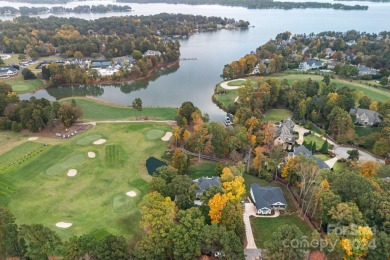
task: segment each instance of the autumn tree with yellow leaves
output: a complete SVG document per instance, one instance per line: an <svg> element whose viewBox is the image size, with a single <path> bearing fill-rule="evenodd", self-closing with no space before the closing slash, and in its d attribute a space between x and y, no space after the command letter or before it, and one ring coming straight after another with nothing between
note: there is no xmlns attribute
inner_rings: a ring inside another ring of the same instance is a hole
<svg viewBox="0 0 390 260"><path fill-rule="evenodd" d="M212 223L216 223L216 224L220 222L222 215L223 209L229 199L228 199L227 195L218 193L211 199L210 198L208 205L210 209L209 214Z"/></svg>

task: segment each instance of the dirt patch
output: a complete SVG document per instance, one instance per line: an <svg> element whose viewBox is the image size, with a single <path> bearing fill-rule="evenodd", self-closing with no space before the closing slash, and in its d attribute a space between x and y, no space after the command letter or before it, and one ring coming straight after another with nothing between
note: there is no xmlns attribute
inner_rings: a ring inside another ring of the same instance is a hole
<svg viewBox="0 0 390 260"><path fill-rule="evenodd" d="M105 139L100 139L95 141L94 140L93 144L98 145L106 143L107 140Z"/></svg>
<svg viewBox="0 0 390 260"><path fill-rule="evenodd" d="M60 228L68 228L72 226L72 223L64 222L60 222L56 223L56 226Z"/></svg>
<svg viewBox="0 0 390 260"><path fill-rule="evenodd" d="M38 137L32 137L28 138L28 141L34 141L38 139Z"/></svg>

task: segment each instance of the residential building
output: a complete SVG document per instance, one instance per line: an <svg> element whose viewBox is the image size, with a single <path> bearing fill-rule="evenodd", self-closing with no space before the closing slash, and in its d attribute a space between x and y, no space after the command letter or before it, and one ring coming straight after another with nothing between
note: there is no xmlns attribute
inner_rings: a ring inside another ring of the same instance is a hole
<svg viewBox="0 0 390 260"><path fill-rule="evenodd" d="M313 69L318 69L323 67L323 63L321 61L312 59L310 59L308 60L302 61L299 65L299 69L305 71Z"/></svg>
<svg viewBox="0 0 390 260"><path fill-rule="evenodd" d="M195 182L197 184L196 193L196 198L199 199L206 190L214 186L221 186L221 182L219 177L204 177L194 180L194 184Z"/></svg>
<svg viewBox="0 0 390 260"><path fill-rule="evenodd" d="M17 74L18 70L13 67L9 66L7 67L0 67L0 77L8 77L13 76Z"/></svg>
<svg viewBox="0 0 390 260"><path fill-rule="evenodd" d="M378 70L377 70L373 68L368 67L364 65L358 64L357 69L358 67L359 72L359 76L370 75L375 75L379 74Z"/></svg>
<svg viewBox="0 0 390 260"><path fill-rule="evenodd" d="M349 114L355 116L356 118L354 124L360 125L363 126L373 126L378 124L383 121L379 118L379 114L375 111L374 111L366 109L355 108L357 109L351 108Z"/></svg>
<svg viewBox="0 0 390 260"><path fill-rule="evenodd" d="M93 60L95 61L91 61L90 66L91 69L101 69L110 67L112 65L112 61L106 60Z"/></svg>
<svg viewBox="0 0 390 260"><path fill-rule="evenodd" d="M251 198L255 205L256 209L256 214L261 215L268 215L272 214L272 210L278 209L279 210L285 210L287 206L287 203L285 199L282 191L280 187L271 187L273 186L262 187L256 184L251 184Z"/></svg>
<svg viewBox="0 0 390 260"><path fill-rule="evenodd" d="M294 152L289 152L288 154L288 158L291 158L299 155L300 154L304 155L304 156L309 158L315 161L319 169L329 169L330 167L322 160L312 155L312 151L308 150L304 145L300 145L302 146L294 147Z"/></svg>
<svg viewBox="0 0 390 260"><path fill-rule="evenodd" d="M347 47L348 46L351 46L357 43L356 42L355 40L350 40L346 42Z"/></svg>
<svg viewBox="0 0 390 260"><path fill-rule="evenodd" d="M147 50L143 55L144 57L151 56L161 56L161 53L159 51L151 50Z"/></svg>
<svg viewBox="0 0 390 260"><path fill-rule="evenodd" d="M275 125L275 135L276 137L274 141L274 145L281 145L284 147L283 148L291 150L295 142L295 138L293 134L293 129L295 125L295 124L289 117L288 119L281 121L283 122L279 125Z"/></svg>

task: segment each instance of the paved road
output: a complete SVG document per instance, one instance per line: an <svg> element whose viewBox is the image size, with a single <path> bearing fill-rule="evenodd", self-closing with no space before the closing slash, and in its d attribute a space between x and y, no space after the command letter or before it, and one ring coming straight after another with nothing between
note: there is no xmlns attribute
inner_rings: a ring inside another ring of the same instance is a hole
<svg viewBox="0 0 390 260"><path fill-rule="evenodd" d="M354 149L356 149L358 148L351 148L349 147L337 146L334 151L337 157L343 158L346 159L349 157L349 154L346 152ZM385 163L383 159L378 159L371 155L367 153L358 149L358 151L359 150L359 160L364 160L377 161L381 163Z"/></svg>
<svg viewBox="0 0 390 260"><path fill-rule="evenodd" d="M242 80L246 81L246 79L240 78L232 80L222 82L221 84L220 82L220 86L225 89L230 90L234 90L239 88L242 86L229 86L228 83L234 81Z"/></svg>

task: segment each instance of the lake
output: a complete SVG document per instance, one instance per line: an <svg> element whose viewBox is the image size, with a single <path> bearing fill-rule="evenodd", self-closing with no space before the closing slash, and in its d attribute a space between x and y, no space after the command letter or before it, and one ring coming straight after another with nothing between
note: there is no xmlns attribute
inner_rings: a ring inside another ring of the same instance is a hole
<svg viewBox="0 0 390 260"><path fill-rule="evenodd" d="M339 31L356 30L377 33L389 29L389 23L390 3L350 2L344 4L360 4L369 6L368 11L345 11L326 9L263 10L211 5L196 5L142 4L127 4L135 10L130 15L149 15L163 12L225 17L245 20L249 21L252 27L247 30L223 30L199 33L181 41L181 58L197 58L197 61L181 61L179 67L162 71L152 79L120 86L76 87L51 88L38 91L33 94L22 94L20 98L27 98L31 96L42 97L53 100L72 95L93 96L115 104L129 105L136 97L140 97L143 101L144 106L169 106L178 107L182 102L187 100L191 101L203 111L208 113L213 120L222 120L225 114L210 100L216 83L220 82L223 66L245 55L281 32L289 31L295 34L328 31ZM69 14L60 16L67 17L73 16L88 19L93 19L115 15L121 15L121 13L109 13L105 14ZM84 2L72 2L63 6L70 7L81 5L113 4L113 1L86 1ZM38 5L4 2L0 2L0 6L43 6ZM10 17L0 17L0 19L13 19ZM114 3L118 5L124 4ZM50 15L42 15L46 17Z"/></svg>

